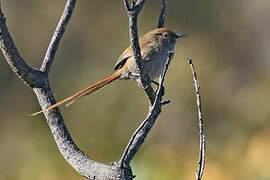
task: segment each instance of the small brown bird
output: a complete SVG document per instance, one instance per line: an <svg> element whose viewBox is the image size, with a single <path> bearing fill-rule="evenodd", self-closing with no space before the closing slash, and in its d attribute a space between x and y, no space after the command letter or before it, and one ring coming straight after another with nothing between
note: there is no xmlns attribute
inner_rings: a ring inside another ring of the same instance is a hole
<svg viewBox="0 0 270 180"><path fill-rule="evenodd" d="M139 44L143 61L144 71L149 76L151 81L161 74L164 68L167 59L168 53L174 49L177 39L184 37L186 36L182 34L177 34L171 31L166 28L160 28L151 31L139 38ZM41 113L54 108L64 103L69 102L66 106L67 106L73 103L78 99L87 95L103 87L108 84L117 79L131 79L138 80L139 76L135 59L133 51L131 45L121 54L116 63L114 67L114 73L106 78L88 87L65 99L47 108L35 113L34 113L29 116L34 116Z"/></svg>

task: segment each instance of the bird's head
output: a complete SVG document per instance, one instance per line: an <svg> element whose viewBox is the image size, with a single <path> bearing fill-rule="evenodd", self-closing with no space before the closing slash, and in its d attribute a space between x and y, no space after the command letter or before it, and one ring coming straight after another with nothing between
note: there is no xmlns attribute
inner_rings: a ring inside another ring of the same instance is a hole
<svg viewBox="0 0 270 180"><path fill-rule="evenodd" d="M187 36L183 34L178 34L166 28L160 28L153 30L148 33L147 34L153 38L155 40L160 42L165 45L174 46L177 40L181 38L182 38Z"/></svg>

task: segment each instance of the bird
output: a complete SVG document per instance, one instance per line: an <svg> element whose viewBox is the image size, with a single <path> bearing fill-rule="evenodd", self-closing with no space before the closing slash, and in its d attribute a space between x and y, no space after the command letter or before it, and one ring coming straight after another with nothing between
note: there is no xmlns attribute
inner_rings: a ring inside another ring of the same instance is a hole
<svg viewBox="0 0 270 180"><path fill-rule="evenodd" d="M165 67L168 55L169 52L174 50L175 45L177 40L186 36L187 35L182 34L178 34L172 31L167 28L159 28L151 31L139 38L139 46L141 51L141 55L143 62L143 69L145 74L149 76L150 81L152 81L162 73ZM117 60L114 69L114 73L102 80L78 92L71 96L66 98L61 101L46 108L30 115L31 116L35 116L41 113L57 107L67 102L66 106L68 106L75 102L79 99L96 91L109 84L117 79L130 79L138 81L139 79L139 74L137 66L132 47L130 45L120 56Z"/></svg>

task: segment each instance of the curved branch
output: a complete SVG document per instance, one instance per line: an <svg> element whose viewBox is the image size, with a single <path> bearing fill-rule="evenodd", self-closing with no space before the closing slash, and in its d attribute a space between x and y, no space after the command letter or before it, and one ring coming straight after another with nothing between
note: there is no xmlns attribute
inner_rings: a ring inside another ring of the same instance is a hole
<svg viewBox="0 0 270 180"><path fill-rule="evenodd" d="M159 84L157 92L154 103L152 106L150 106L148 114L146 118L134 133L131 138L119 162L122 165L120 166L124 166L128 165L135 155L147 136L155 122L158 116L161 112L161 108L163 104L162 101L162 97L164 94L164 89L163 85L164 79L170 63L173 57L174 53L172 50L168 55L166 64L162 74L160 75L159 80Z"/></svg>
<svg viewBox="0 0 270 180"><path fill-rule="evenodd" d="M6 20L2 12L1 5L1 1L0 3L0 47L7 61L11 68L18 76L20 78L24 81L25 84L31 87L38 87L42 86L42 83L45 78L45 77L41 72L30 67L24 60L21 56L16 47L11 37L7 27L6 24Z"/></svg>
<svg viewBox="0 0 270 180"><path fill-rule="evenodd" d="M140 12L145 2L145 0L138 0L136 4L133 0L132 2L132 6L129 5L128 0L123 0L127 13L129 20L130 40L137 66L137 70L139 73L139 82L143 88L151 104L153 104L155 99L155 94L152 87L151 88L151 83L147 74L145 74L143 69L143 65L139 44L138 32L137 25L137 19Z"/></svg>
<svg viewBox="0 0 270 180"><path fill-rule="evenodd" d="M61 39L65 31L65 29L72 15L76 2L76 0L68 0L65 7L59 22L56 28L50 43L45 56L42 64L40 70L43 72L48 73L52 64L58 47Z"/></svg>
<svg viewBox="0 0 270 180"><path fill-rule="evenodd" d="M116 164L111 165L107 165L100 163L94 161L88 157L77 147L72 138L66 127L63 119L60 113L58 107L56 109L44 112L46 119L56 143L60 152L69 164L78 172L83 176L89 179L103 179L122 180L124 176L126 180L127 179L132 179L133 177L131 170L127 168L123 169L119 168ZM46 86L42 88L33 88L33 89L37 96L39 102L42 108L45 108L56 102L54 98L50 87L48 83L46 83Z"/></svg>
<svg viewBox="0 0 270 180"><path fill-rule="evenodd" d="M195 89L195 92L197 100L198 116L199 120L200 136L200 150L198 166L198 170L196 173L196 178L197 180L201 180L203 175L205 164L205 139L203 123L202 111L201 104L200 87L196 72L191 58L187 58L189 64L192 72Z"/></svg>

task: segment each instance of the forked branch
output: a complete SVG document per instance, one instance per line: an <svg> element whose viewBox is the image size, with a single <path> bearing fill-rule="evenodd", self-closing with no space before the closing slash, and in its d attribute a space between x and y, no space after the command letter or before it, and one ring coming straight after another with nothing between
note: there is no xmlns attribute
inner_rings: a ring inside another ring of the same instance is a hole
<svg viewBox="0 0 270 180"><path fill-rule="evenodd" d="M164 89L163 84L166 72L167 72L169 64L173 57L173 52L168 53L167 62L165 68L159 79L159 83L157 93L154 92L149 81L149 77L144 73L140 50L139 48L137 26L137 18L142 6L145 1L137 1L137 4L132 0L132 7L130 7L127 0L124 0L124 4L126 8L129 19L130 35L131 43L135 56L136 61L140 74L141 82L143 86L144 90L150 101L148 114L146 118L137 129L133 134L121 158L119 164L120 162L121 167L129 166L130 162L135 155L147 136L155 122L159 114L160 114L162 105L167 104L162 102L162 97L164 94ZM165 12L167 1L163 0L162 5L161 12L159 20L158 27L163 27L165 20Z"/></svg>

